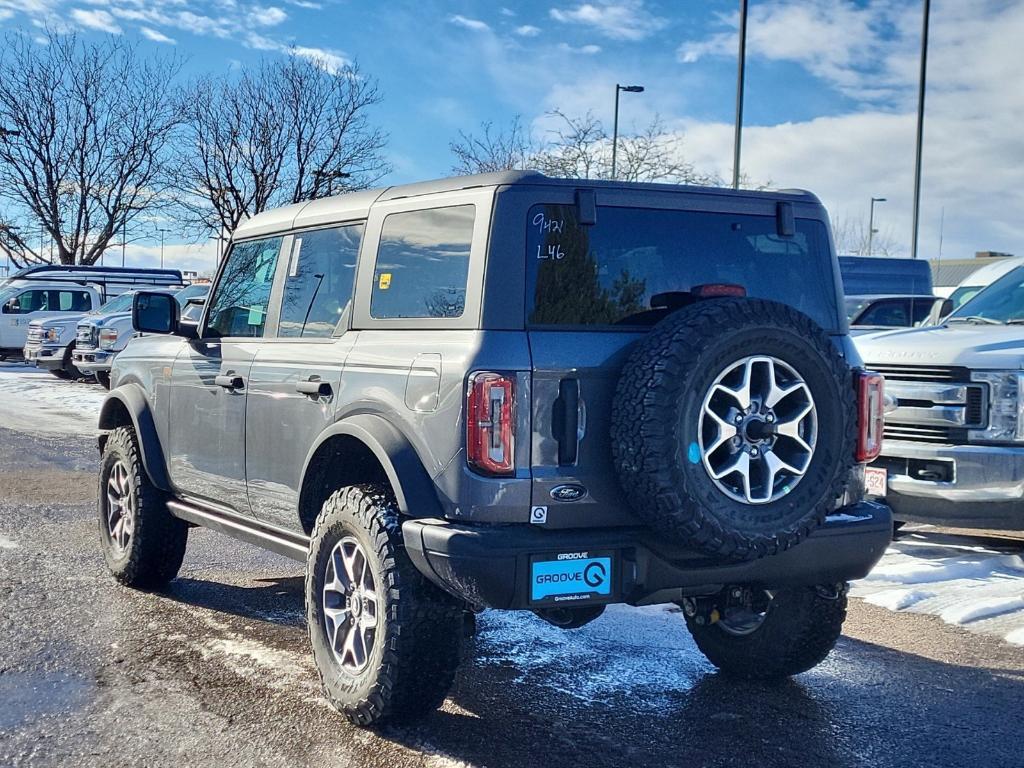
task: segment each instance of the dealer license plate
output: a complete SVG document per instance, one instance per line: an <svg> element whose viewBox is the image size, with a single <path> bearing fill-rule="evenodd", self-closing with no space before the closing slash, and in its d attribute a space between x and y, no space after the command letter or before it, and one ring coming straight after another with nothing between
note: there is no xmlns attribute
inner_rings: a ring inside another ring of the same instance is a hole
<svg viewBox="0 0 1024 768"><path fill-rule="evenodd" d="M865 493L870 496L883 497L886 495L887 487L887 470L884 468L870 467L866 467L864 471Z"/></svg>
<svg viewBox="0 0 1024 768"><path fill-rule="evenodd" d="M582 602L606 602L612 594L614 554L610 552L568 552L552 555L535 556L531 561L531 572L530 599L532 603L568 604Z"/></svg>

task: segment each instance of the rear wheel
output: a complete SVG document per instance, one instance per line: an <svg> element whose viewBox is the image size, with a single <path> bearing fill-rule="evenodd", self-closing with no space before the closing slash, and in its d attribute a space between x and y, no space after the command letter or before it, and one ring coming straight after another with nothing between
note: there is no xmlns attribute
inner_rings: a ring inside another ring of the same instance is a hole
<svg viewBox="0 0 1024 768"><path fill-rule="evenodd" d="M398 509L386 489L374 486L351 486L335 492L325 503L313 531L306 576L307 623L314 657L328 701L355 724L364 726L417 719L440 706L453 681L460 660L464 626L464 606L423 578L413 565L403 546Z"/></svg>
<svg viewBox="0 0 1024 768"><path fill-rule="evenodd" d="M714 598L689 599L682 603L688 629L702 653L725 674L748 679L774 679L788 677L811 669L826 658L840 636L847 606L847 584L824 587L806 587L769 591L731 587Z"/></svg>
<svg viewBox="0 0 1024 768"><path fill-rule="evenodd" d="M168 513L165 495L151 483L143 467L135 433L130 427L121 427L111 431L104 445L101 463L98 509L101 548L108 567L116 579L127 586L148 589L161 588L177 575L185 554L188 532L187 524Z"/></svg>
<svg viewBox="0 0 1024 768"><path fill-rule="evenodd" d="M102 371L98 371L95 375L98 382L103 387L108 390L111 388L111 380L109 372Z"/></svg>

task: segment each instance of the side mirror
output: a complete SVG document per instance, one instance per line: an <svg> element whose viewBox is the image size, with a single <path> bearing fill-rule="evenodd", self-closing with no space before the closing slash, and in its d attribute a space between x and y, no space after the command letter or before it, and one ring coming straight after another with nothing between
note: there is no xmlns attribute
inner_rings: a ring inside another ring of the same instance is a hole
<svg viewBox="0 0 1024 768"><path fill-rule="evenodd" d="M162 334L177 334L179 326L179 308L177 302L172 294L140 291L134 295L132 310L132 324L135 331L143 333Z"/></svg>
<svg viewBox="0 0 1024 768"><path fill-rule="evenodd" d="M2 313L9 314L15 314L18 312L19 306L18 300L16 298L12 298L6 303L2 307Z"/></svg>

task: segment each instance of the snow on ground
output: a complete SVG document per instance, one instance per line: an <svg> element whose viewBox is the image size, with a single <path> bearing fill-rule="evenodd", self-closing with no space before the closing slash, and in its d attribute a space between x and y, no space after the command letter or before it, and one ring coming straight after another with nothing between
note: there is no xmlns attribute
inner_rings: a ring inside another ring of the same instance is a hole
<svg viewBox="0 0 1024 768"><path fill-rule="evenodd" d="M92 435L97 431L98 413L107 391L94 382L59 380L47 371L19 363L0 363L0 427L31 433L53 435Z"/></svg>
<svg viewBox="0 0 1024 768"><path fill-rule="evenodd" d="M1008 541L991 546L980 544L978 539L947 534L928 527L902 537L891 545L882 560L868 577L854 584L851 593L869 603L894 611L905 611L934 615L948 624L960 626L970 631L998 636L1012 643L1024 645L1024 545Z"/></svg>

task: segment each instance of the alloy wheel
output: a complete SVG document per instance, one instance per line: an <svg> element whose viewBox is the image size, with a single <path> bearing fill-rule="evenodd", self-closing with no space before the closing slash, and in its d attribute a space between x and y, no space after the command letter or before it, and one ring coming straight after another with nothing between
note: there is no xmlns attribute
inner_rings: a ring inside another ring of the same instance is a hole
<svg viewBox="0 0 1024 768"><path fill-rule="evenodd" d="M322 604L328 643L338 664L346 671L352 674L359 673L368 663L377 638L379 610L379 599L371 568L362 545L353 537L346 536L335 545L327 561L322 600Z"/></svg>
<svg viewBox="0 0 1024 768"><path fill-rule="evenodd" d="M698 427L700 459L714 484L731 499L746 504L763 504L775 501L790 493L806 473L814 453L817 435L817 411L809 387L793 367L773 356L749 356L729 365L715 379L703 401Z"/></svg>

